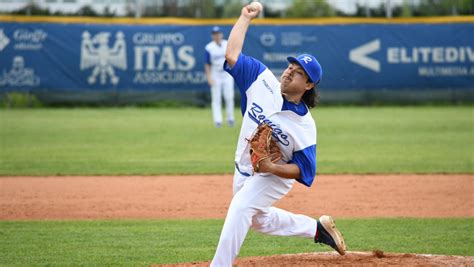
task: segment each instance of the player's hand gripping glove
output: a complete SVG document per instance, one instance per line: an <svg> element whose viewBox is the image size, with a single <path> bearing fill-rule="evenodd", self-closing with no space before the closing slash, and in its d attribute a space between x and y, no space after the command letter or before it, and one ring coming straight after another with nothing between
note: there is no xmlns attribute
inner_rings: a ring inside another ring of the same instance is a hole
<svg viewBox="0 0 474 267"><path fill-rule="evenodd" d="M255 172L259 172L259 163L263 160L269 158L274 164L281 159L282 155L278 146L272 138L272 129L267 123L261 123L258 127L253 137L249 140L250 146L250 153L252 165Z"/></svg>

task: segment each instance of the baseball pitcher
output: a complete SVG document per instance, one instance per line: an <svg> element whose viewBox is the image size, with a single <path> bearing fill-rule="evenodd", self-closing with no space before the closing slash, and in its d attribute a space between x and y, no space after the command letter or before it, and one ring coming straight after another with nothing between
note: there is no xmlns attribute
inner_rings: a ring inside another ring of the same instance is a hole
<svg viewBox="0 0 474 267"><path fill-rule="evenodd" d="M296 58L288 57L288 66L278 80L268 68L257 59L242 54L242 48L247 30L251 22L261 11L261 5L250 4L242 8L241 14L230 34L226 51L224 68L234 79L242 94L241 107L243 121L235 155L235 169L233 185L233 198L229 207L218 245L211 266L231 266L238 254L241 246L250 228L262 233L281 236L295 236L312 239L317 243L329 245L341 255L345 254L346 247L342 236L331 217L324 215L317 220L304 215L299 215L274 207L274 203L285 196L291 189L294 183L298 182L308 187L312 185L316 172L316 126L309 109L316 105L317 98L316 87L321 80L322 68L314 56L305 53Z"/></svg>

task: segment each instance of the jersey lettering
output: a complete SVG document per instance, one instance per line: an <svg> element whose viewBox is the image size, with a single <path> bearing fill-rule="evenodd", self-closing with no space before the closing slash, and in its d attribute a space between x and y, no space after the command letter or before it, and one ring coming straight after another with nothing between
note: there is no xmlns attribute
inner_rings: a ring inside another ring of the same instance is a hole
<svg viewBox="0 0 474 267"><path fill-rule="evenodd" d="M282 129L277 125L274 123L263 114L264 110L261 106L253 102L247 114L248 114L249 118L257 124L264 123L268 124L273 129L273 133L272 135L276 140L276 142L278 142L285 146L289 145L288 135L284 133Z"/></svg>

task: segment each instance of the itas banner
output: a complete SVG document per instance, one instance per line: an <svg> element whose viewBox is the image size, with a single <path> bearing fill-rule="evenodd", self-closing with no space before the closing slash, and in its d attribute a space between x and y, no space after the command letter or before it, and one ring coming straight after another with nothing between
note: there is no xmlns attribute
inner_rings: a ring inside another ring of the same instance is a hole
<svg viewBox="0 0 474 267"><path fill-rule="evenodd" d="M206 87L204 69L204 47L210 40L211 27L171 26L86 25L78 24L41 24L19 23L1 23L0 28L0 88L8 90L25 89L79 90L83 89L102 90L106 89L127 90L158 90L181 89L197 89Z"/></svg>
<svg viewBox="0 0 474 267"><path fill-rule="evenodd" d="M1 22L0 27L0 90L7 91L36 90L34 89L62 91L100 90L208 90L204 72L205 46L211 39L211 30L214 25L150 25L36 23ZM374 90L408 88L419 89L474 88L474 23L447 23L443 24L358 24L336 25L251 25L244 46L244 53L258 58L278 75L287 67L286 57L306 53L315 54L323 67L323 77L320 88L352 90L367 89ZM233 25L219 25L227 38Z"/></svg>

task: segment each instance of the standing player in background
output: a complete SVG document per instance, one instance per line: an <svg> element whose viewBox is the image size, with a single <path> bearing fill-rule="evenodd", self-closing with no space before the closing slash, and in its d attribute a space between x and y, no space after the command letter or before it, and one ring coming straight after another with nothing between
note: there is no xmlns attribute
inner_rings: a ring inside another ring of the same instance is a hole
<svg viewBox="0 0 474 267"><path fill-rule="evenodd" d="M223 95L225 101L227 122L232 128L234 125L234 83L232 77L222 69L225 59L225 54L227 45L227 41L223 39L223 34L219 27L215 26L212 30L212 41L206 45L205 49L206 53L205 67L205 71L208 83L211 89L212 107L212 112L214 123L217 128L220 128L223 120L221 107L222 97Z"/></svg>
<svg viewBox="0 0 474 267"><path fill-rule="evenodd" d="M313 239L317 243L327 244L344 256L346 248L342 235L337 229L334 221L330 216L324 215L317 220L304 215L299 215L271 206L278 200L284 197L291 189L295 181L310 187L316 174L316 125L308 109L316 105L317 97L315 86L321 81L322 69L315 56L304 54L296 58L288 57L289 65L278 80L269 69L258 60L241 53L246 33L251 22L262 9L252 4L244 7L238 20L231 31L227 48L224 69L233 76L241 92L242 97L241 108L243 120L235 157L235 169L233 185L233 198L229 207L218 245L211 266L231 266L236 258L250 228L262 233L283 236L295 236ZM257 171L252 166L248 141L260 123L265 123L273 127L273 136L282 154L282 159L275 164L268 158L259 162ZM311 201L325 201L317 198Z"/></svg>

